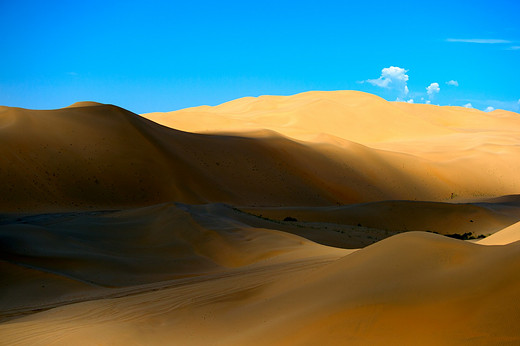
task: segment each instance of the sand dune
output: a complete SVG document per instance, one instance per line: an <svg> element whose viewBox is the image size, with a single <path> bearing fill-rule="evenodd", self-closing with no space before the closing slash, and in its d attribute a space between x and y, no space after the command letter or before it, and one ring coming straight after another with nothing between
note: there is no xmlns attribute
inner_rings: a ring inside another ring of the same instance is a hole
<svg viewBox="0 0 520 346"><path fill-rule="evenodd" d="M169 127L191 132L242 132L246 130L269 129L290 137L307 141L315 138L319 134L325 134L363 144L372 147L385 148L392 143L401 143L401 150L408 153L421 153L448 149L452 151L467 149L478 145L491 144L495 141L502 144L518 144L518 134L520 130L520 118L517 113L498 110L489 113L461 107L442 107L431 105L388 102L374 95L355 91L313 91L290 96L273 96L247 97L232 101L213 107L205 106L190 108L172 112L143 114L144 117ZM430 145L413 146L414 141Z"/></svg>
<svg viewBox="0 0 520 346"><path fill-rule="evenodd" d="M336 207L237 208L221 204L193 205L168 203L142 208L119 211L58 213L54 214L11 215L7 214L0 217L0 242L2 266L0 313L4 318L71 301L82 301L90 297L113 293L113 289L143 285L221 272L229 268L243 267L271 258L281 258L291 253L298 253L304 258L322 252L332 254L334 249L320 246L305 239L331 246L354 249L366 246L401 232L426 229L446 234L471 232L475 235L492 233L518 220L514 216L469 204L458 204L395 201ZM287 216L298 217L298 222L282 221ZM508 233L507 229L496 234Z"/></svg>
<svg viewBox="0 0 520 346"><path fill-rule="evenodd" d="M520 341L520 335L515 325L519 306L516 297L520 284L517 274L520 262L518 244L499 247L485 247L426 233L411 232L390 238L333 262L316 263L299 269L288 263L266 271L250 270L241 275L216 277L212 280L123 298L88 302L63 307L9 322L0 326L5 343L41 344L49 342L91 344L98 343L123 344L129 343L223 344L227 345L260 344L417 344L501 344L513 344Z"/></svg>
<svg viewBox="0 0 520 346"><path fill-rule="evenodd" d="M115 106L97 106L69 108L52 111L33 111L18 109L5 109L1 119L12 119L8 126L2 127L2 165L1 206L4 211L103 209L148 205L168 201L195 203L211 201L244 204L329 204L339 196L328 188L322 177L306 173L297 157L314 157L333 171L337 164L308 147L279 137L260 140L240 137L195 135L165 128ZM349 187L345 186L341 192L343 202L351 200Z"/></svg>
<svg viewBox="0 0 520 346"><path fill-rule="evenodd" d="M260 129L270 129L291 137L306 140L320 133L325 133L364 144L394 139L419 138L430 135L450 134L450 131L410 115L394 105L374 95L353 91L333 91L329 92L308 92L290 96L261 96L257 98L248 97L235 100L213 107L203 106L167 113L152 113L143 115L147 118L170 127L192 132L242 131ZM421 129L423 133L417 133L416 129Z"/></svg>
<svg viewBox="0 0 520 346"><path fill-rule="evenodd" d="M377 345L400 344L520 344L518 325L520 278L520 198L520 115L500 110L486 113L471 109L388 102L373 95L348 90L238 99L215 107L203 106L173 112L139 115L115 106L91 102L79 102L63 109L40 111L0 106L0 345L94 344L269 345L330 344ZM441 234L493 235L473 243L441 236Z"/></svg>
<svg viewBox="0 0 520 346"><path fill-rule="evenodd" d="M246 224L214 214L195 220L185 207L169 203L149 207L113 212L93 212L32 215L20 218L4 219L0 231L0 242L2 270L0 317L7 316L63 302L81 300L105 288L127 287L208 274L247 265L273 257L304 249L306 255L321 251L321 246L285 232L252 227Z"/></svg>
<svg viewBox="0 0 520 346"><path fill-rule="evenodd" d="M288 206L293 205L333 205L385 200L443 200L519 193L520 185L516 175L520 168L518 157L518 128L510 115L495 119L509 124L509 140L503 143L491 142L484 136L486 149L474 143L470 146L453 136L454 130L403 112L402 107L363 93L335 92L331 93L309 93L286 97L275 97L274 107L269 98L239 100L209 109L229 109L246 118L263 119L258 113L264 112L271 122L283 123L283 115L268 112L289 106L291 119L297 119L300 127L320 142L305 142L293 140L263 129L270 124L259 122L250 126L251 132L240 135L205 135L188 133L163 127L118 107L93 103L81 103L60 110L38 111L4 107L0 111L1 167L0 205L4 211L52 211L125 208L150 205L170 201L189 203L222 202L239 205ZM442 150L436 147L427 155L415 149L413 155L401 147L429 147L419 142L430 136ZM367 136L362 142L379 138L381 133L388 134L376 149L354 142L360 135ZM319 135L318 121L326 125L328 133ZM467 138L481 138L481 133L464 132ZM283 128L274 131L298 127L290 122ZM205 123L194 116L190 121L198 124ZM382 116L393 116L387 125ZM352 129L351 124L357 124L363 128ZM377 126L365 123L370 118ZM191 117L194 110L187 110Z"/></svg>
<svg viewBox="0 0 520 346"><path fill-rule="evenodd" d="M407 183L413 185L414 179L419 179L429 189L459 196L503 195L507 191L519 191L515 172L519 170L520 116L516 113L499 110L490 113L459 107L443 107L428 105L388 102L374 95L352 91L337 91L333 92L310 92L289 96L267 96L244 98L213 107L204 106L166 113L150 113L143 116L166 126L191 132L212 133L240 133L262 129L268 129L305 142L328 144L333 148L319 147L336 157L345 157L344 151L351 152L357 143L373 149L380 149L386 152L371 151L358 152L354 161L348 156L348 162L361 170L363 175L377 174L380 180L394 169L406 175ZM377 163L371 162L366 167L362 164L375 154L380 157ZM417 199L442 200L439 195L435 196L430 194ZM472 188L467 188L467 176L472 178ZM384 185L396 185L394 179L388 179ZM439 181L451 186L449 191ZM396 153L414 156L401 156ZM508 187L500 188L505 183Z"/></svg>

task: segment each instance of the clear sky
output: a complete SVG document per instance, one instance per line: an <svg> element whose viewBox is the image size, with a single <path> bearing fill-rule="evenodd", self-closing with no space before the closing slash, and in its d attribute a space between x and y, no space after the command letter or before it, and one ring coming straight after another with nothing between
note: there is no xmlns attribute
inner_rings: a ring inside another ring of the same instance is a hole
<svg viewBox="0 0 520 346"><path fill-rule="evenodd" d="M137 113L172 110L205 104L214 105L244 96L288 95L311 90L353 89L374 93L387 99L460 106L466 105L483 110L489 107L520 111L520 0L472 1L286 1L282 0L246 1L44 1L0 0L0 105L40 109L61 108L77 101L88 100L116 104Z"/></svg>

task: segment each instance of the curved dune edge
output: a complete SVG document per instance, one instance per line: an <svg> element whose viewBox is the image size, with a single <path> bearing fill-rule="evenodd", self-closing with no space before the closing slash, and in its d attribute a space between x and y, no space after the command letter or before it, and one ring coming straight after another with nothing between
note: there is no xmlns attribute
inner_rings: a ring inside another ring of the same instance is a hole
<svg viewBox="0 0 520 346"><path fill-rule="evenodd" d="M520 222L518 222L497 232L488 237L481 240L476 243L484 245L504 245L519 241L520 241Z"/></svg>
<svg viewBox="0 0 520 346"><path fill-rule="evenodd" d="M381 345L390 343L413 344L421 339L421 344L502 343L520 342L520 333L516 327L516 317L520 304L516 298L520 283L517 273L520 268L519 243L498 247L485 247L428 233L412 232L392 237L330 263L300 268L282 264L268 271L249 271L234 277L216 277L209 281L121 298L81 303L54 309L0 325L3 342L29 344L55 340L85 344L99 343L124 344L129 342L152 344L175 343L187 345L214 344L232 345L255 344L374 344Z"/></svg>
<svg viewBox="0 0 520 346"><path fill-rule="evenodd" d="M92 101L79 101L81 102L76 102L64 108L70 108L87 107L100 106L104 106L105 104L100 103Z"/></svg>

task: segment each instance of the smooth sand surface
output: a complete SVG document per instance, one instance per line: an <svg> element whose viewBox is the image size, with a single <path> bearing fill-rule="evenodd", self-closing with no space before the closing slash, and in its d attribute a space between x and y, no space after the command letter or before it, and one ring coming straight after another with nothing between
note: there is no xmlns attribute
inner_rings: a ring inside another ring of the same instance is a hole
<svg viewBox="0 0 520 346"><path fill-rule="evenodd" d="M228 214L241 216L230 207L208 206L204 212L190 212L187 205L165 204L125 211L48 214L3 218L4 225L0 227L0 247L2 251L2 284L0 288L0 317L7 317L71 301L84 300L91 294L99 295L100 289L129 287L209 274L232 268L242 267L274 257L279 258L294 252L304 252L306 256L326 250L327 254L346 251L322 246L286 232L250 226L223 214L227 208Z"/></svg>
<svg viewBox="0 0 520 346"><path fill-rule="evenodd" d="M432 234L411 232L395 236L332 262L312 260L280 264L276 266L251 269L239 275L220 275L208 280L163 290L114 299L100 300L65 306L2 324L0 330L5 344L180 344L253 345L336 344L398 344L403 345L426 344L430 345L447 344L514 344L520 342L520 333L516 327L520 307L517 295L520 288L520 254L519 243L498 247L480 246Z"/></svg>
<svg viewBox="0 0 520 346"><path fill-rule="evenodd" d="M82 101L62 109L41 111L0 106L0 345L139 345L162 344L191 345L514 345L520 343L520 275L520 178L520 114L498 110L488 113L462 108L389 102L368 93L339 91L238 99L213 107L203 106L173 112L138 115L116 106ZM442 236L446 234L489 236L480 240L463 241Z"/></svg>
<svg viewBox="0 0 520 346"><path fill-rule="evenodd" d="M390 102L374 95L356 91L312 91L290 96L273 96L247 97L232 101L213 107L205 106L190 108L172 112L142 114L147 118L170 127L192 132L238 132L268 129L293 138L318 141L323 140L322 135L344 139L369 146L385 149L399 148L401 152L434 156L436 152L446 155L447 151L456 152L470 150L483 151L487 150L492 151L494 146L501 145L506 147L518 144L518 133L520 129L520 119L517 113L498 110L488 113L477 110L460 107L442 107L431 105ZM413 145L420 142L421 146Z"/></svg>

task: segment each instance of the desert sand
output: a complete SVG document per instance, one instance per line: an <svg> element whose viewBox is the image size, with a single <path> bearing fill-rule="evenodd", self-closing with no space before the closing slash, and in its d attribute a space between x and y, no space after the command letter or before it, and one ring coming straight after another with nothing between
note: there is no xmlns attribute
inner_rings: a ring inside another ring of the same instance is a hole
<svg viewBox="0 0 520 346"><path fill-rule="evenodd" d="M179 345L455 345L520 344L520 300L520 179L520 114L498 110L488 113L466 108L388 102L376 96L351 90L242 98L213 107L203 106L165 113L136 114L113 105L82 101L57 110L32 110L0 106L0 345L174 344Z"/></svg>

